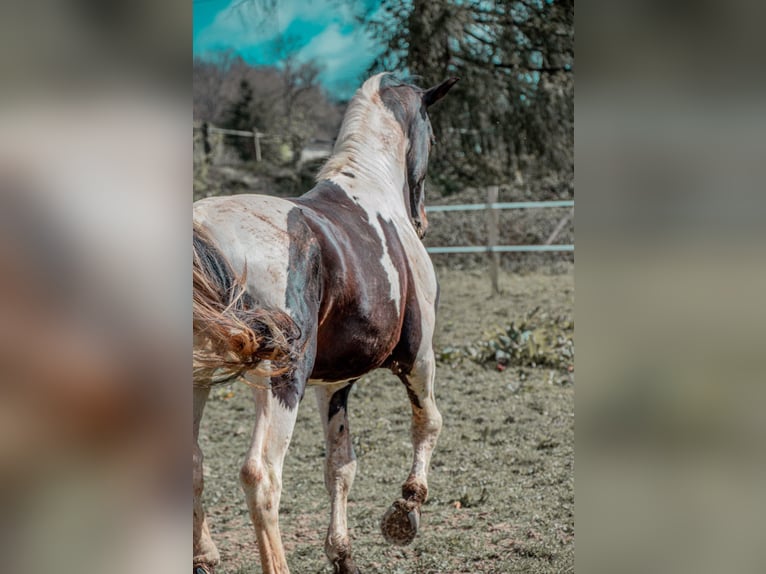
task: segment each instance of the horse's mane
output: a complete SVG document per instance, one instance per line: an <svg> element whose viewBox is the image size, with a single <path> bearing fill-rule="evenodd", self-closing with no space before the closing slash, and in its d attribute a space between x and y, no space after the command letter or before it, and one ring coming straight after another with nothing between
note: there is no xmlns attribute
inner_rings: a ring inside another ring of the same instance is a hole
<svg viewBox="0 0 766 574"><path fill-rule="evenodd" d="M380 157L372 157L380 154L371 154L370 143L370 135L375 135L369 119L375 114L386 113L380 109L383 105L378 93L382 87L391 87L411 85L388 72L383 72L368 79L357 91L349 103L331 156L319 171L317 181L329 178L348 167L360 167L379 178L390 179L387 166L380 165Z"/></svg>

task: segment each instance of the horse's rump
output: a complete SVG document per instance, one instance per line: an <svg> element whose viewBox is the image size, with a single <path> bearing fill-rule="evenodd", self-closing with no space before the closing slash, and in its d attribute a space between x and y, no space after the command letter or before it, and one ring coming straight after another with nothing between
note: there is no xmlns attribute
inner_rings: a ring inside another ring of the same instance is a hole
<svg viewBox="0 0 766 574"><path fill-rule="evenodd" d="M195 345L193 360L195 382L211 379L214 372L219 379L229 380L247 370L262 368L264 374L273 375L281 373L288 369L292 354L293 342L300 337L300 330L291 317L281 310L259 308L245 289L246 274L240 277L236 276L231 266L203 228L195 223L193 231L193 329L195 336L204 340L204 345ZM260 364L264 361L270 361L268 370Z"/></svg>

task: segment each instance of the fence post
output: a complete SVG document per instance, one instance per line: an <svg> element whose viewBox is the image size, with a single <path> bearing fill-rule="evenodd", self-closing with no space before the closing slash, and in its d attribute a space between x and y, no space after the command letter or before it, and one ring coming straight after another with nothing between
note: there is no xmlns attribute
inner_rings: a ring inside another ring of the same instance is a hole
<svg viewBox="0 0 766 574"><path fill-rule="evenodd" d="M487 205L487 216L488 238L487 251L489 259L490 271L490 277L492 282L493 294L500 294L498 273L499 263L499 253L492 250L498 243L499 214L499 210L493 208L492 204L497 203L498 199L498 186L491 186L488 188Z"/></svg>
<svg viewBox="0 0 766 574"><path fill-rule="evenodd" d="M205 120L201 126L203 146L203 150L204 160L205 163L210 163L210 158L212 149L210 144L209 135L209 124Z"/></svg>
<svg viewBox="0 0 766 574"><path fill-rule="evenodd" d="M260 139L260 134L255 126L252 129L253 133L255 150L255 156L256 162L261 162L262 158L261 154Z"/></svg>

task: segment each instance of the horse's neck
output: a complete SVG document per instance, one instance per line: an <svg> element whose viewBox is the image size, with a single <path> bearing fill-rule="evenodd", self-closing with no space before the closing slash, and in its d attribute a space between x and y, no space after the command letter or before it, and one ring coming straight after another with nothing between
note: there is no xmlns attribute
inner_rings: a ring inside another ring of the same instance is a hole
<svg viewBox="0 0 766 574"><path fill-rule="evenodd" d="M328 179L340 187L355 203L378 212L407 216L408 207L405 201L404 190L406 178L404 171L404 162L396 156L395 150L384 150L379 149L363 154L341 153L329 160L328 165L320 174L320 178Z"/></svg>

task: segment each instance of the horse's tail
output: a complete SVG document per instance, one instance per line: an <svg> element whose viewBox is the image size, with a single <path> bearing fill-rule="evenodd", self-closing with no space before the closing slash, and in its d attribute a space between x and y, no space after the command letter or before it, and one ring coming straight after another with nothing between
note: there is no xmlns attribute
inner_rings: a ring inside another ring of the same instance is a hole
<svg viewBox="0 0 766 574"><path fill-rule="evenodd" d="M211 379L213 373L226 379L238 376L247 370L260 369L262 374L273 375L282 373L289 369L292 353L293 342L299 337L300 330L290 316L282 311L256 308L255 301L245 290L245 277L237 278L223 255L215 246L207 234L195 223L193 231L193 328L196 340L198 335L204 344L195 345L193 360L196 381L200 372L204 379ZM267 370L260 364L266 360L271 362Z"/></svg>

